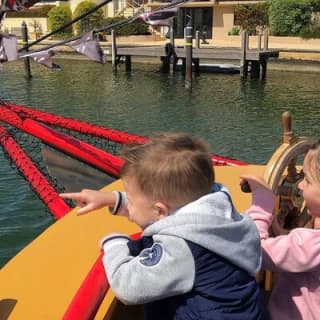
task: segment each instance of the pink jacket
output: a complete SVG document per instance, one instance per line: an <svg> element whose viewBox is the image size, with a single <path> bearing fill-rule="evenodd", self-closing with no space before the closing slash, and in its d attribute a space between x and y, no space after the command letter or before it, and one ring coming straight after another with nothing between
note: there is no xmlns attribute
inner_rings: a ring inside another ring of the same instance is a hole
<svg viewBox="0 0 320 320"><path fill-rule="evenodd" d="M288 235L279 236L273 238L269 236L268 230L272 221L272 216L273 202L270 198L270 193L264 190L257 190L253 192L252 205L247 212L255 222L259 230L260 236L262 243L262 268L277 272L277 279L274 285L269 301L268 307L272 320L316 320L320 319L320 230L301 228L297 228L291 231Z"/></svg>

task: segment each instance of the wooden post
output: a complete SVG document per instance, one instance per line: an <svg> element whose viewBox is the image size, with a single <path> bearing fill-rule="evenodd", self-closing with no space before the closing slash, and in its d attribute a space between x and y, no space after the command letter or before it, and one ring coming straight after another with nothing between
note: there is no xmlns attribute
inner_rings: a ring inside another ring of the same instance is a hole
<svg viewBox="0 0 320 320"><path fill-rule="evenodd" d="M191 87L192 81L192 43L193 39L192 32L192 28L191 17L185 29L185 53L186 57L185 72L185 77L186 85L187 87Z"/></svg>
<svg viewBox="0 0 320 320"><path fill-rule="evenodd" d="M198 58L194 59L193 58L194 67L196 75L199 75L200 71L200 59Z"/></svg>
<svg viewBox="0 0 320 320"><path fill-rule="evenodd" d="M268 50L268 29L265 29L264 32L264 50Z"/></svg>
<svg viewBox="0 0 320 320"><path fill-rule="evenodd" d="M242 35L241 49L240 60L240 75L241 79L243 79L247 78L248 72L248 63L246 59L247 41L247 32L243 30Z"/></svg>
<svg viewBox="0 0 320 320"><path fill-rule="evenodd" d="M266 78L267 70L267 59L264 58L260 60L260 64L262 69L262 73L261 78L264 80Z"/></svg>
<svg viewBox="0 0 320 320"><path fill-rule="evenodd" d="M131 72L131 57L132 56L128 55L126 56L125 57L125 68L126 72Z"/></svg>
<svg viewBox="0 0 320 320"><path fill-rule="evenodd" d="M21 27L22 36L23 44L25 47L25 52L27 52L29 51L28 46L28 32L27 25L25 21L23 21ZM30 59L29 57L25 57L24 59L24 63L26 74L27 79L31 79L32 77L30 63Z"/></svg>
<svg viewBox="0 0 320 320"><path fill-rule="evenodd" d="M172 18L170 22L170 28L169 26L170 30L169 28L170 32L170 42L173 48L175 47L174 29L174 18Z"/></svg>
<svg viewBox="0 0 320 320"><path fill-rule="evenodd" d="M258 36L258 51L261 51L262 35L260 33Z"/></svg>
<svg viewBox="0 0 320 320"><path fill-rule="evenodd" d="M196 35L195 48L200 48L200 32L198 29L196 32Z"/></svg>
<svg viewBox="0 0 320 320"><path fill-rule="evenodd" d="M112 68L114 72L117 72L117 53L116 38L116 34L114 30L112 28L111 33L111 39L112 43L111 43L112 61Z"/></svg>
<svg viewBox="0 0 320 320"><path fill-rule="evenodd" d="M260 77L260 62L258 61L251 61L251 69L250 78L253 79L259 79Z"/></svg>

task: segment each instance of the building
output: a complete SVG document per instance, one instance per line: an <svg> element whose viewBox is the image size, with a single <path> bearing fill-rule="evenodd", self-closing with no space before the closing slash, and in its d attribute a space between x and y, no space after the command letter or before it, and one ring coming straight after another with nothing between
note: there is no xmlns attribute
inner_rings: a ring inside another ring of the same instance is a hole
<svg viewBox="0 0 320 320"><path fill-rule="evenodd" d="M175 38L184 38L184 29L190 18L191 19L194 32L199 30L202 35L205 35L206 39L222 39L226 37L234 25L234 9L237 4L251 4L265 1L249 0L196 0L184 4L179 8L178 15L174 22ZM150 11L169 4L169 2L158 0L112 0L102 8L106 17L122 16L127 17L132 16L138 12L138 10ZM21 18L9 19L4 19L2 29L11 32L15 31L21 26L22 20L26 20L27 25L33 24L37 21L41 26L42 34L49 33L48 24L44 18L29 18L25 19ZM48 4L59 5L62 3L69 3L72 13L81 0L77 0L57 1L55 2L43 0L35 5L38 6ZM91 0L97 3L101 3L101 0ZM167 31L162 29L163 36Z"/></svg>

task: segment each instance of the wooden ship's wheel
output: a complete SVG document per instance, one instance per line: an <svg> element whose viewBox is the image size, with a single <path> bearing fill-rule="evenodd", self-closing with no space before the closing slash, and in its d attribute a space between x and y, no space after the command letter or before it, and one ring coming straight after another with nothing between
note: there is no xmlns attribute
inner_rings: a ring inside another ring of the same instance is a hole
<svg viewBox="0 0 320 320"><path fill-rule="evenodd" d="M264 174L264 178L269 185L276 196L276 202L274 210L275 217L270 232L271 235L276 236L289 233L293 229L299 227L306 227L313 228L314 221L307 211L302 194L298 187L299 183L303 179L302 162L305 155L316 139L304 137L295 137L292 130L292 118L290 112L286 112L282 114L283 132L283 136L282 143L273 155L267 164ZM272 285L272 273L266 270L265 279L265 290L270 292Z"/></svg>

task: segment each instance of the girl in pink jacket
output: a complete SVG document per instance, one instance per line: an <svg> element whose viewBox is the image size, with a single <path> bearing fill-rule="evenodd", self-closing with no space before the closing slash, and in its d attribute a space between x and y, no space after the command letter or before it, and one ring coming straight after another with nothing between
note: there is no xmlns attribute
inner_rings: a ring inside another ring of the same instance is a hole
<svg viewBox="0 0 320 320"><path fill-rule="evenodd" d="M308 152L304 160L303 168L304 174L304 178L299 184L299 189L303 192L303 196L310 215L315 218L314 229L298 228L291 230L289 234L273 237L269 237L268 231L273 219L272 211L274 205L275 197L263 179L249 175L241 175L242 183L247 180L252 191L252 205L249 209L248 212L258 227L262 244L262 268L277 272L277 278L270 297L268 306L270 314L272 320L316 320L320 319L320 227L319 223L320 217L320 141L318 141Z"/></svg>

